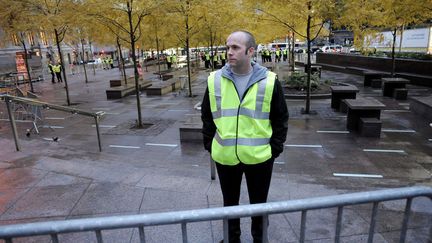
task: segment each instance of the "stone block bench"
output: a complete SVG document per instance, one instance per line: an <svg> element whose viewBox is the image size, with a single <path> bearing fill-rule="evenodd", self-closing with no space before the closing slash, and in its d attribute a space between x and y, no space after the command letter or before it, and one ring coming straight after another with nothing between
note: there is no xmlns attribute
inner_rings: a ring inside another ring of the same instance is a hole
<svg viewBox="0 0 432 243"><path fill-rule="evenodd" d="M113 87L117 87L122 85L122 80L110 80L109 83L110 81L110 85L111 89Z"/></svg>
<svg viewBox="0 0 432 243"><path fill-rule="evenodd" d="M347 99L342 101L347 104L348 108L347 121L347 130L359 132L362 137L364 135L369 136L379 137L379 133L381 132L381 125L380 120L381 110L385 108L386 106L374 98L368 97L369 98Z"/></svg>
<svg viewBox="0 0 432 243"><path fill-rule="evenodd" d="M356 86L348 85L339 85L337 86L330 86L331 94L331 108L335 109L342 112L346 112L346 109L342 108L345 106L342 106L341 101L343 99L355 99L356 95L359 91L359 90Z"/></svg>
<svg viewBox="0 0 432 243"><path fill-rule="evenodd" d="M369 137L374 137L379 138L381 133L382 121L376 118L360 118L359 129L360 136Z"/></svg>
<svg viewBox="0 0 432 243"><path fill-rule="evenodd" d="M406 88L397 88L393 90L393 98L397 100L405 100L407 99L408 91Z"/></svg>
<svg viewBox="0 0 432 243"><path fill-rule="evenodd" d="M364 72L363 70L364 82L364 86L371 86L372 80L377 79L381 79L384 75L384 73L380 72L373 71L369 70L365 70Z"/></svg>
<svg viewBox="0 0 432 243"><path fill-rule="evenodd" d="M146 90L146 94L150 96L160 96L171 92L177 90L181 88L181 80L179 79L175 79L177 80L168 81L160 83L155 84L150 87L145 89Z"/></svg>
<svg viewBox="0 0 432 243"><path fill-rule="evenodd" d="M394 90L397 89L404 89L406 88L406 84L410 83L410 81L406 79L402 78L393 78L389 77L391 78L382 78L383 83L382 84L382 92L383 96L391 97L395 97L393 95L395 94Z"/></svg>
<svg viewBox="0 0 432 243"><path fill-rule="evenodd" d="M122 86L112 87L106 90L106 93L107 99L120 99L135 92L135 88L133 85L130 85L126 86Z"/></svg>
<svg viewBox="0 0 432 243"><path fill-rule="evenodd" d="M122 84L119 86L111 86L111 81L113 81L114 80L110 80L110 85L111 87L106 90L106 93L107 99L120 99L126 96L133 94L135 91L135 82L131 80L129 81L127 85ZM151 86L153 84L149 81L140 81L139 84L139 90L143 90ZM114 81L114 85L115 85L119 84L116 81L118 80Z"/></svg>
<svg viewBox="0 0 432 243"><path fill-rule="evenodd" d="M372 79L370 85L372 88L381 89L382 87L382 82L381 78L377 79Z"/></svg>
<svg viewBox="0 0 432 243"><path fill-rule="evenodd" d="M183 142L190 143L202 143L203 141L202 128L202 123L201 118L199 114L198 114L188 118L185 123L181 125L179 129L180 133L180 140L183 144Z"/></svg>
<svg viewBox="0 0 432 243"><path fill-rule="evenodd" d="M412 101L410 105L410 110L411 110L415 113L429 120L428 121L428 122L432 122L432 95L424 97L411 97L410 100Z"/></svg>

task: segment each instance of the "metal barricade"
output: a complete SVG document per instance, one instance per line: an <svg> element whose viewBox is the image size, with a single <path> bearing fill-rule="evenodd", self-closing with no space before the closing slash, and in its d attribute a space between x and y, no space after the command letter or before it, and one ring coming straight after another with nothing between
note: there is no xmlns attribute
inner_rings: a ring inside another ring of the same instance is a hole
<svg viewBox="0 0 432 243"><path fill-rule="evenodd" d="M263 216L263 225L267 225L269 215L297 212L301 212L300 242L304 242L307 223L307 211L312 210L331 208L338 208L336 223L335 238L335 242L339 242L342 225L343 210L345 206L369 203L373 203L372 215L370 223L368 242L373 242L379 202L406 199L406 203L400 237L400 242L405 242L411 208L412 200L417 197L428 197L432 200L432 187L412 187L363 192L295 200L257 204L183 211L135 215L92 218L58 221L43 222L0 226L0 239L4 239L7 243L11 243L13 238L44 235L50 235L53 242L59 242L58 234L89 231L94 231L98 242L103 242L102 230L133 228L138 228L139 232L140 242L145 242L144 227L177 224L181 225L183 242L188 242L187 223L217 220L223 220L224 226L224 242L228 242L228 219L256 216ZM267 227L263 227L263 238L267 240Z"/></svg>
<svg viewBox="0 0 432 243"><path fill-rule="evenodd" d="M11 102L10 105L14 119L15 122L24 122L22 123L28 122L33 124L33 126L31 130L30 131L34 129L37 134L39 134L38 126L39 127L38 123L43 122L43 118L41 108L40 106L36 105L21 103ZM1 112L0 117L0 121L10 121L9 115L6 113Z"/></svg>
<svg viewBox="0 0 432 243"><path fill-rule="evenodd" d="M17 130L16 126L16 122L28 121L30 119L33 124L35 131L39 134L37 123L39 121L43 121L41 109L46 108L67 112L74 114L78 114L91 117L95 119L95 123L97 134L99 151L102 151L100 135L99 123L101 118L104 114L104 112L98 112L94 113L68 107L51 104L33 99L15 96L7 95L0 95L0 100L4 100L6 105L7 111L7 118L6 120L10 121L15 142L16 150L20 152L20 146L19 146ZM1 116L5 116L2 112Z"/></svg>

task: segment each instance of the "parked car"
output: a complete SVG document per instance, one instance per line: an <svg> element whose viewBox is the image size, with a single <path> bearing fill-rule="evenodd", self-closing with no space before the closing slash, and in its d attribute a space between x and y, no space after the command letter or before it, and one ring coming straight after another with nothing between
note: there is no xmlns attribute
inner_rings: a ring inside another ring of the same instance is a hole
<svg viewBox="0 0 432 243"><path fill-rule="evenodd" d="M343 47L340 45L326 45L322 47L321 46L321 51L324 52L341 52Z"/></svg>

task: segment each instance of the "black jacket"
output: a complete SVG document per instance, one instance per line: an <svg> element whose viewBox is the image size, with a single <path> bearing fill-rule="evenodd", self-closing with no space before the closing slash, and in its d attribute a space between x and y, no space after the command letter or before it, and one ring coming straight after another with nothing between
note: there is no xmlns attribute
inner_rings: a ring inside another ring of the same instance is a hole
<svg viewBox="0 0 432 243"><path fill-rule="evenodd" d="M284 147L284 143L286 139L288 127L288 120L289 116L288 111L285 100L282 87L279 81L277 79L274 86L269 117L273 131L271 136L270 143L272 151L272 157L275 158L282 152ZM203 124L202 132L203 134L203 140L204 146L207 151L211 152L211 147L212 141L216 131L216 127L212 116L209 98L208 87L205 93L203 99L201 107L201 116Z"/></svg>

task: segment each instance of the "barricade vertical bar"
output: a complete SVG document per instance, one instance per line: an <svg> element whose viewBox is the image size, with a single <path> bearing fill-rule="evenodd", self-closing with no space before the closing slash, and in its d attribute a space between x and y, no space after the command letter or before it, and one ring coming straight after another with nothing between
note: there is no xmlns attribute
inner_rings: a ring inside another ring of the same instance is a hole
<svg viewBox="0 0 432 243"><path fill-rule="evenodd" d="M262 223L263 227L263 243L268 243L268 215L263 215Z"/></svg>
<svg viewBox="0 0 432 243"><path fill-rule="evenodd" d="M144 227L140 226L139 229L140 242L143 243L145 243L145 236Z"/></svg>
<svg viewBox="0 0 432 243"><path fill-rule="evenodd" d="M304 243L305 239L305 232L306 222L307 210L302 210L301 218L301 222L300 237L300 243Z"/></svg>
<svg viewBox="0 0 432 243"><path fill-rule="evenodd" d="M14 117L13 112L10 106L10 102L12 102L12 100L8 97L6 95L5 100L8 112L9 118L11 125L14 138L16 149L18 151L20 151L20 148L18 140L17 130L15 121Z"/></svg>
<svg viewBox="0 0 432 243"><path fill-rule="evenodd" d="M223 222L224 239L223 242L225 243L229 242L229 232L228 223L228 219L224 219Z"/></svg>
<svg viewBox="0 0 432 243"><path fill-rule="evenodd" d="M215 163L212 159L210 154L210 160L211 176L211 180L215 180Z"/></svg>
<svg viewBox="0 0 432 243"><path fill-rule="evenodd" d="M402 243L405 242L407 229L410 215L411 210L412 198L408 198L406 202L406 205L404 215L403 222L401 230L400 241L398 242Z"/></svg>
<svg viewBox="0 0 432 243"><path fill-rule="evenodd" d="M97 240L98 243L103 243L103 238L102 237L101 230L95 230L95 232Z"/></svg>
<svg viewBox="0 0 432 243"><path fill-rule="evenodd" d="M373 242L375 226L376 222L376 217L377 213L378 205L379 202L374 202L373 205L372 213L371 218L369 233L368 239L368 243L372 243Z"/></svg>
<svg viewBox="0 0 432 243"><path fill-rule="evenodd" d="M51 238L53 243L58 243L59 242L58 237L58 235L56 234L51 234Z"/></svg>
<svg viewBox="0 0 432 243"><path fill-rule="evenodd" d="M335 243L339 243L340 241L340 236L342 223L343 207L344 206L340 206L338 207L337 218L336 226L335 239Z"/></svg>
<svg viewBox="0 0 432 243"><path fill-rule="evenodd" d="M184 221L181 225L182 229L182 233L183 243L187 243L188 242L187 231L187 225Z"/></svg>
<svg viewBox="0 0 432 243"><path fill-rule="evenodd" d="M99 148L99 152L102 152L101 141L100 135L99 122L99 117L97 114L95 117L95 124L97 132L98 144Z"/></svg>

